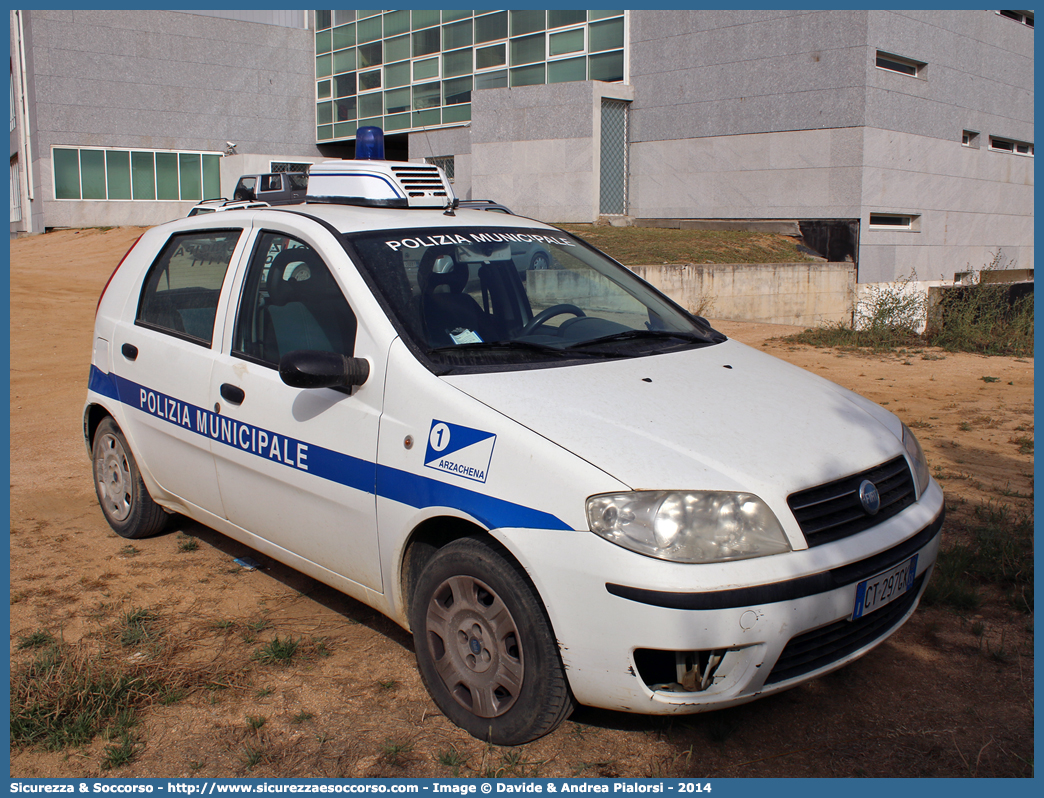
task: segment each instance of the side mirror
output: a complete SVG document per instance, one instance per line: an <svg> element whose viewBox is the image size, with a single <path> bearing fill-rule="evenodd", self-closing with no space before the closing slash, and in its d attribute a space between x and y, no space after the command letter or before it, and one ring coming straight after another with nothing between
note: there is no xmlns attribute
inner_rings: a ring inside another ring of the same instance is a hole
<svg viewBox="0 0 1044 798"><path fill-rule="evenodd" d="M281 358L279 365L280 379L289 386L302 389L351 387L364 384L369 376L369 363L365 359L346 356L338 353L308 350L300 350L289 353Z"/></svg>

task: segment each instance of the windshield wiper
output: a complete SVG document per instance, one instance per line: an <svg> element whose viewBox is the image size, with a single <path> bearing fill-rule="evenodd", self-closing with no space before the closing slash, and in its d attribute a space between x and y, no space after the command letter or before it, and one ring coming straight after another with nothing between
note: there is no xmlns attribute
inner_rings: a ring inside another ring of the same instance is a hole
<svg viewBox="0 0 1044 798"><path fill-rule="evenodd" d="M565 348L521 340L504 340L500 341L477 342L437 347L429 349L429 353L465 354L514 350L549 355L560 358L576 357L578 355L592 357L615 357L613 353L601 352L567 351Z"/></svg>
<svg viewBox="0 0 1044 798"><path fill-rule="evenodd" d="M714 340L694 332L659 330L649 330L635 329L608 335L590 340L577 342L565 348L572 350L582 350L589 347L630 340L657 340L661 341L676 340L685 343L705 345L716 342Z"/></svg>

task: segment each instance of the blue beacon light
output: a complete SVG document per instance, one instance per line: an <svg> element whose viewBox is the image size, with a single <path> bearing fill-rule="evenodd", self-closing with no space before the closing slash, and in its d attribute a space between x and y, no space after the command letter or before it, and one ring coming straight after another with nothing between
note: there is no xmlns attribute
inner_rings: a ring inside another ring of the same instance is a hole
<svg viewBox="0 0 1044 798"><path fill-rule="evenodd" d="M385 160L383 132L381 128L374 126L364 126L357 129L355 160Z"/></svg>

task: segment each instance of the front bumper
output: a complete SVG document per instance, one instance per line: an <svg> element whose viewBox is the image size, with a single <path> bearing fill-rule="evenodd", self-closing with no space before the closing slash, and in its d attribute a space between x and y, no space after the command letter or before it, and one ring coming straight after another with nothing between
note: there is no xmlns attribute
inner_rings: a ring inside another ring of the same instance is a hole
<svg viewBox="0 0 1044 798"><path fill-rule="evenodd" d="M501 530L507 544L522 561L547 607L575 698L584 705L649 714L691 713L743 703L793 686L847 664L883 641L912 614L931 574L937 556L943 517L942 492L934 482L917 504L879 526L842 541L790 554L715 565L685 565L661 561L628 552L588 532L546 532L535 530ZM857 584L907 560L918 555L914 586L900 597L857 620L852 620Z"/></svg>

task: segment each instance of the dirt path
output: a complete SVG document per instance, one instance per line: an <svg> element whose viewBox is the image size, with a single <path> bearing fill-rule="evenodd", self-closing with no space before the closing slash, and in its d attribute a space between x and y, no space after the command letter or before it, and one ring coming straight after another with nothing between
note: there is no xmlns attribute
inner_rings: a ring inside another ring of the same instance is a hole
<svg viewBox="0 0 1044 798"><path fill-rule="evenodd" d="M196 687L147 708L133 734L142 744L128 766L102 771L107 740L53 752L37 748L12 748L11 775L69 777L363 776L444 777L454 775L780 777L1030 776L1033 762L1033 692L1032 617L1020 614L998 595L966 617L939 607L924 607L896 636L846 669L790 692L731 710L670 720L583 709L549 737L515 750L486 746L453 727L434 707L419 681L409 636L377 613L216 533L180 518L163 536L131 544L111 532L96 505L81 427L95 305L103 284L140 229L57 232L11 242L11 652L16 670L33 655L19 646L30 635L44 630L86 651L117 650L130 662L148 656L147 645L119 647L128 612L144 608L151 616L150 645L163 647L166 665L196 675ZM1033 362L922 350L874 357L792 346L771 339L792 329L721 321L717 326L733 337L816 372L889 407L915 429L947 494L947 537L960 533L981 503L1002 503L1019 512L1032 512ZM277 637L302 643L290 667L267 665L257 657ZM242 555L259 560L261 568L247 571L233 561Z"/></svg>

